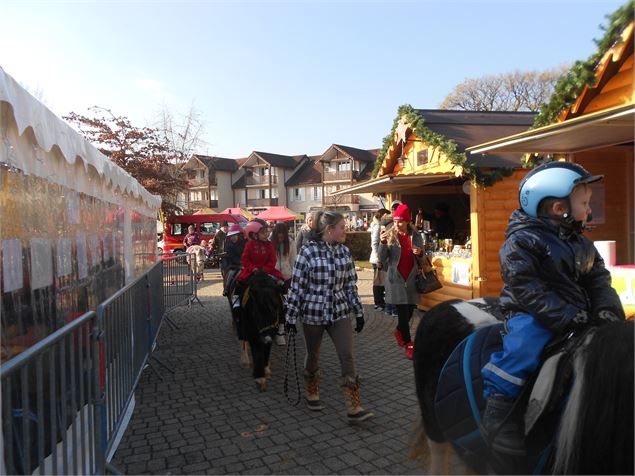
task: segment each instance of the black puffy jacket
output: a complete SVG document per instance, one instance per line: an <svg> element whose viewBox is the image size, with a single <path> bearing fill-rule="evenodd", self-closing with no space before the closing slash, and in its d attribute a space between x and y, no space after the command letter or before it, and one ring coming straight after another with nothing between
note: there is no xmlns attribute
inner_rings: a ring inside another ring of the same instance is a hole
<svg viewBox="0 0 635 476"><path fill-rule="evenodd" d="M592 315L601 310L607 309L624 318L624 311L616 292L611 286L611 277L592 241L578 233L564 233L561 227L555 226L546 220L531 217L519 209L512 213L506 232L506 238L499 255L504 286L501 295L501 303L505 309L512 312L521 311L531 314L545 327L553 332L557 332L565 328L579 311L583 310Z"/></svg>

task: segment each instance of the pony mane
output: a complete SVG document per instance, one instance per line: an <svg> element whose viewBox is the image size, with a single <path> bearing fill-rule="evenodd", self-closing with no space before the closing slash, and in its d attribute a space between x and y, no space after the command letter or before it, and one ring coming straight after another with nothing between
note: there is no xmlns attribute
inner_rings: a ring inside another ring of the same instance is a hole
<svg viewBox="0 0 635 476"><path fill-rule="evenodd" d="M565 410L561 419L556 444L554 474L634 474L634 437L633 432L634 410L634 323L630 321L603 325L592 334L587 345L580 348L574 358L574 383Z"/></svg>

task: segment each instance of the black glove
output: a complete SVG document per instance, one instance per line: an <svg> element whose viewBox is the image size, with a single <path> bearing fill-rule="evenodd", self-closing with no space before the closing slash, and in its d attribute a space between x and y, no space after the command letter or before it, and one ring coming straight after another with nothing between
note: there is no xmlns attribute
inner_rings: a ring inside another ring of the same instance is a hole
<svg viewBox="0 0 635 476"><path fill-rule="evenodd" d="M618 322L622 320L613 312L609 310L601 310L594 316L594 320L595 320L602 323L614 322Z"/></svg>
<svg viewBox="0 0 635 476"><path fill-rule="evenodd" d="M356 333L360 333L362 330L364 326L365 322L364 316L363 315L361 316L356 317L356 324L355 331Z"/></svg>
<svg viewBox="0 0 635 476"><path fill-rule="evenodd" d="M285 324L285 329L287 334L297 334L297 329L296 324L286 323Z"/></svg>

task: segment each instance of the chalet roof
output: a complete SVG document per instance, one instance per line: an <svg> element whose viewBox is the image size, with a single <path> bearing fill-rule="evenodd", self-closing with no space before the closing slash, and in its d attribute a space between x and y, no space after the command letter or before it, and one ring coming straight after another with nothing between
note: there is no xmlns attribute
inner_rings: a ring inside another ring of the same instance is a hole
<svg viewBox="0 0 635 476"><path fill-rule="evenodd" d="M283 155L264 152L254 151L243 164L244 165L250 162L250 159L255 156L258 157L270 165L275 167L286 168L295 168L298 164L306 155L304 154L292 156Z"/></svg>
<svg viewBox="0 0 635 476"><path fill-rule="evenodd" d="M463 152L467 147L486 142L502 137L525 131L533 124L536 114L532 112L478 111L464 111L419 109L415 111L425 119L424 125L430 130L456 142L458 152ZM497 154L482 157L474 156L468 156L468 162L475 162L480 166L489 167L520 166L519 154Z"/></svg>
<svg viewBox="0 0 635 476"><path fill-rule="evenodd" d="M339 150L348 155L355 160L358 160L364 162L373 162L376 160L379 150L380 149L370 149L370 150L354 148L355 147L346 146L338 144L334 144L331 146L339 149Z"/></svg>
<svg viewBox="0 0 635 476"><path fill-rule="evenodd" d="M243 188L246 186L245 179L246 174L244 169L239 169L237 173L238 176L232 184L232 188Z"/></svg>
<svg viewBox="0 0 635 476"><path fill-rule="evenodd" d="M322 165L319 160L322 156L310 156L293 174L289 179L285 182L286 186L292 186L308 184L322 184Z"/></svg>
<svg viewBox="0 0 635 476"><path fill-rule="evenodd" d="M224 158L220 157L212 156L207 156L199 154L194 154L194 156L206 165L209 169L213 170L234 172L238 169L239 165L235 159Z"/></svg>

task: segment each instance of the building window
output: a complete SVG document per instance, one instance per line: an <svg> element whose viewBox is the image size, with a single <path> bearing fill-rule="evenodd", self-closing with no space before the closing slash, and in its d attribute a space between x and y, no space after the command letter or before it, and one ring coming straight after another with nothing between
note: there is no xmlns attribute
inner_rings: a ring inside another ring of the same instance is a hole
<svg viewBox="0 0 635 476"><path fill-rule="evenodd" d="M338 165L338 170L342 172L345 171L349 171L351 170L351 166L350 161L345 161L347 162L339 162Z"/></svg>
<svg viewBox="0 0 635 476"><path fill-rule="evenodd" d="M262 199L266 198L266 190L264 189L260 189L257 191L258 197L258 198Z"/></svg>
<svg viewBox="0 0 635 476"><path fill-rule="evenodd" d="M218 193L216 189L212 189L210 193L210 199L213 200L218 200Z"/></svg>
<svg viewBox="0 0 635 476"><path fill-rule="evenodd" d="M205 171L203 170L199 170L198 172L199 178L203 179L204 177L205 179Z"/></svg>
<svg viewBox="0 0 635 476"><path fill-rule="evenodd" d="M203 195L201 191L191 191L190 194L190 201L199 201L203 200Z"/></svg>
<svg viewBox="0 0 635 476"><path fill-rule="evenodd" d="M321 199L321 187L313 187L313 200L317 200Z"/></svg>

